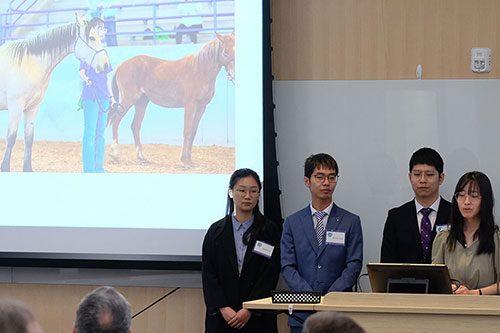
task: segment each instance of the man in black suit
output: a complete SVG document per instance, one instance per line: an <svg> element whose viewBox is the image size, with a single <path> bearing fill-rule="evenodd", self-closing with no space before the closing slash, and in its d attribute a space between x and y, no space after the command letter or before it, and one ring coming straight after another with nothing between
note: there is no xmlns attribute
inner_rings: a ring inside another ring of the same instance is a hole
<svg viewBox="0 0 500 333"><path fill-rule="evenodd" d="M421 148L412 155L409 164L409 179L413 190L415 194L415 198L399 207L389 210L387 219L384 227L381 251L381 262L396 263L430 263L432 243L437 232L447 229L451 206L450 202L443 199L439 194L439 186L444 182L444 175L443 171L444 163L438 152L430 148Z"/></svg>

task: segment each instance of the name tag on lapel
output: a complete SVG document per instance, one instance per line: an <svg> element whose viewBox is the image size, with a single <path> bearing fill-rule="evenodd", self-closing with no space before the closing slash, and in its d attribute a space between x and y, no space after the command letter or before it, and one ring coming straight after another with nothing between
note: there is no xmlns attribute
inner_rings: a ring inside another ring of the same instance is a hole
<svg viewBox="0 0 500 333"><path fill-rule="evenodd" d="M327 231L326 234L326 244L329 245L345 246L345 232L329 231Z"/></svg>
<svg viewBox="0 0 500 333"><path fill-rule="evenodd" d="M448 224L443 224L441 225L436 225L436 232L438 233L442 231L445 231L450 229L450 225Z"/></svg>
<svg viewBox="0 0 500 333"><path fill-rule="evenodd" d="M262 241L256 241L254 248L252 251L252 252L265 257L267 258L271 258L274 248L275 247L271 245Z"/></svg>

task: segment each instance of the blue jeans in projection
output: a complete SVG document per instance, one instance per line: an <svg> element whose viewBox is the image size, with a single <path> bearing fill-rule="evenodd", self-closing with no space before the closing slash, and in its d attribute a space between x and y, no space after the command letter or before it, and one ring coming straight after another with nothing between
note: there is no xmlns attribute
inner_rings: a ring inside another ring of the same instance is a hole
<svg viewBox="0 0 500 333"><path fill-rule="evenodd" d="M110 100L107 99L98 101L103 109L101 110L97 102L90 100L83 101L82 104L84 116L84 130L82 146L83 172L96 173L104 173L105 171L103 167L105 146L104 132L107 122L108 112L103 112L102 110L107 110Z"/></svg>

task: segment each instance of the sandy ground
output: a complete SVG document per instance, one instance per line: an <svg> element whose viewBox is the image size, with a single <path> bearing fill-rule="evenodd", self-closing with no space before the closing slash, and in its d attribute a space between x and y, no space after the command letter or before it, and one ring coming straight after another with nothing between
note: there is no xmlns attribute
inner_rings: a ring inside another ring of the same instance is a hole
<svg viewBox="0 0 500 333"><path fill-rule="evenodd" d="M235 163L235 147L205 146L193 146L192 153L193 166L189 167L184 166L180 161L182 147L165 144L143 144L143 151L148 163L143 163L137 159L134 144L120 144L119 149L119 163L115 163L108 155L110 145L106 145L106 155L104 167L107 172L114 173L162 173L175 174L179 173L196 174L229 174L234 171ZM34 172L82 172L81 149L81 142L34 141L32 166ZM22 171L22 166L24 150L24 144L23 140L18 140L14 147L11 162L11 171L16 172ZM5 139L0 139L0 151L2 159L5 149Z"/></svg>

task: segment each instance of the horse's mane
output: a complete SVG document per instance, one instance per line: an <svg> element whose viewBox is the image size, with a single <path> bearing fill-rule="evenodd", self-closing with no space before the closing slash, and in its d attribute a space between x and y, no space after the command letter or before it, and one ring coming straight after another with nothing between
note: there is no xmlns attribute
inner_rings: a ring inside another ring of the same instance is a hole
<svg viewBox="0 0 500 333"><path fill-rule="evenodd" d="M56 27L23 40L15 41L8 46L13 59L21 63L24 57L28 55L40 55L43 57L49 57L53 58L61 53L70 49L70 47L74 45L78 32L78 23L73 23L62 26Z"/></svg>
<svg viewBox="0 0 500 333"><path fill-rule="evenodd" d="M197 64L198 68L209 68L218 66L218 54L222 46L220 41L217 38L213 40L206 43L196 54Z"/></svg>

